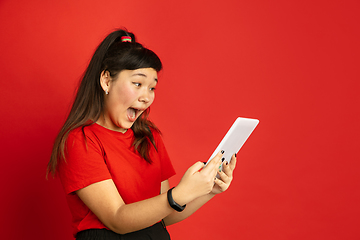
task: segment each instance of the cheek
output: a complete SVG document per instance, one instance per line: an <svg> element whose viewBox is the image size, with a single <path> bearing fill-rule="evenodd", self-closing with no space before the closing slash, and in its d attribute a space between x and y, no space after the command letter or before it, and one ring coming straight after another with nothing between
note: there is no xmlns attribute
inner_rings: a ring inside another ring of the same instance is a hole
<svg viewBox="0 0 360 240"><path fill-rule="evenodd" d="M120 103L127 105L132 103L136 98L136 94L133 90L129 89L128 90L126 89L121 89L123 90L119 92L119 94L118 99Z"/></svg>

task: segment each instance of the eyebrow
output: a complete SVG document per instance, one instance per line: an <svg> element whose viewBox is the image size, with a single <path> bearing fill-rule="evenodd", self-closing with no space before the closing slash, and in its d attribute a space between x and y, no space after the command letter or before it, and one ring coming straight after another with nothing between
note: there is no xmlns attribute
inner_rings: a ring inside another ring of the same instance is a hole
<svg viewBox="0 0 360 240"><path fill-rule="evenodd" d="M136 73L132 75L134 76L139 75L137 76L147 77L147 75L142 73ZM157 82L158 82L158 78L153 79Z"/></svg>

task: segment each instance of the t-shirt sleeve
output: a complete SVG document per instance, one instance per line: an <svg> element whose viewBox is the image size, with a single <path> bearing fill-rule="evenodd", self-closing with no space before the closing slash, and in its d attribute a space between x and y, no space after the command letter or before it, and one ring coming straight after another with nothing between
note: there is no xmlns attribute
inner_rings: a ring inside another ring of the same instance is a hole
<svg viewBox="0 0 360 240"><path fill-rule="evenodd" d="M62 160L59 163L58 173L66 194L68 194L83 188L94 183L109 179L111 179L110 173L106 165L103 152L104 152L100 142L99 142L94 134L90 132L85 132L85 139L82 130L76 129L69 134L65 146L65 151L66 161Z"/></svg>
<svg viewBox="0 0 360 240"><path fill-rule="evenodd" d="M159 133L153 133L157 148L158 153L160 158L161 164L161 181L167 180L168 179L174 175L176 174L176 173L172 164L169 156L166 149L162 139Z"/></svg>

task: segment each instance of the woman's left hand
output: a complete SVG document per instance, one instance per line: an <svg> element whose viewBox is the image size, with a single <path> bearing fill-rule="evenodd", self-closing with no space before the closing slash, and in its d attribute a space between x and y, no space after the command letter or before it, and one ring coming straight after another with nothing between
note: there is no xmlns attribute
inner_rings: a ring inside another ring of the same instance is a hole
<svg viewBox="0 0 360 240"><path fill-rule="evenodd" d="M221 177L215 179L214 182L215 183L211 193L214 194L222 193L223 192L227 190L231 183L233 178L233 172L236 166L236 158L235 154L234 154L231 159L230 163L228 164L227 165L225 161L223 165L222 166L222 171L218 171L218 175Z"/></svg>

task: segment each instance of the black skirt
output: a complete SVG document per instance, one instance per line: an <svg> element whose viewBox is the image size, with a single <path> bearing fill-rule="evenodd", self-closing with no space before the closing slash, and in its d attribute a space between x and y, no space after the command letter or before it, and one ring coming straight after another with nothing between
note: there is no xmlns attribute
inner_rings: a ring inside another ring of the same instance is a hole
<svg viewBox="0 0 360 240"><path fill-rule="evenodd" d="M78 232L76 236L76 240L170 240L170 236L167 230L161 222L152 226L138 231L125 234L118 234L110 230L104 229L91 229Z"/></svg>

